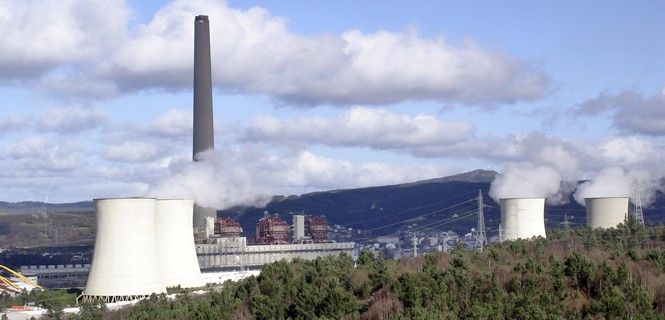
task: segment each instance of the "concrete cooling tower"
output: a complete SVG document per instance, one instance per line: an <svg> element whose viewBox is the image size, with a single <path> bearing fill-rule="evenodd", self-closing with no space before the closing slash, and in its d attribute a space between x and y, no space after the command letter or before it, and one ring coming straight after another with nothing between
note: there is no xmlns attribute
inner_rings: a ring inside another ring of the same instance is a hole
<svg viewBox="0 0 665 320"><path fill-rule="evenodd" d="M148 296L153 293L167 292L159 271L163 267L158 264L156 248L155 225L155 210L156 200L145 198L127 198L125 199L105 199L95 200L97 227L95 249L86 286L82 296L83 301L111 302L126 301Z"/></svg>
<svg viewBox="0 0 665 320"><path fill-rule="evenodd" d="M193 200L157 200L155 218L157 255L158 257L159 271L162 275L162 279L166 287L173 287L180 286L184 288L200 287L204 285L201 275L197 258L193 235L193 229L191 224L194 204Z"/></svg>
<svg viewBox="0 0 665 320"><path fill-rule="evenodd" d="M544 219L544 208L545 198L505 198L500 200L501 214L502 240L528 239L539 236L546 237Z"/></svg>
<svg viewBox="0 0 665 320"><path fill-rule="evenodd" d="M629 198L625 197L602 197L598 198L585 198L587 228L613 228L624 222L628 214Z"/></svg>

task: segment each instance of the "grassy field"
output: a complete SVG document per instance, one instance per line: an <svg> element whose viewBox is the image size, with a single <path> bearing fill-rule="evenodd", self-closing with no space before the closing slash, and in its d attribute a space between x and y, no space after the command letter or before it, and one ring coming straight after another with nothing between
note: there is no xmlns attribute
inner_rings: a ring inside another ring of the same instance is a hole
<svg viewBox="0 0 665 320"><path fill-rule="evenodd" d="M95 220L95 216L93 212L56 212L58 213L36 214L0 214L0 248L25 248L67 245L90 244L94 244Z"/></svg>

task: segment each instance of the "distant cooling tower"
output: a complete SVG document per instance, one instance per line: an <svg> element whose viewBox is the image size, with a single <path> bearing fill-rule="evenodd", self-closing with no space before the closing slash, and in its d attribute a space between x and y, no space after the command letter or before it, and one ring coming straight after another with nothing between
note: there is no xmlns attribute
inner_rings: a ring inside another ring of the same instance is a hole
<svg viewBox="0 0 665 320"><path fill-rule="evenodd" d="M162 279L166 287L174 287L178 286L185 288L200 287L204 285L202 280L194 242L192 226L190 222L192 218L194 203L192 200L157 200L156 205L155 220L156 234L156 248L159 266L159 271L162 275Z"/></svg>
<svg viewBox="0 0 665 320"><path fill-rule="evenodd" d="M502 235L502 240L528 239L539 236L546 237L544 219L544 207L545 199L541 198L507 198L505 199L500 199Z"/></svg>
<svg viewBox="0 0 665 320"><path fill-rule="evenodd" d="M214 134L211 73L210 34L208 17L203 15L195 16L194 57L194 70L193 127L193 161L199 160L200 154L202 152L214 149ZM216 217L216 210L213 208L207 208L196 206L193 219L194 225L200 231L204 228L206 217Z"/></svg>
<svg viewBox="0 0 665 320"><path fill-rule="evenodd" d="M592 228L613 228L624 222L628 214L629 198L625 197L602 197L600 198L585 198L585 202L587 219L587 227Z"/></svg>
<svg viewBox="0 0 665 320"><path fill-rule="evenodd" d="M82 295L83 301L110 302L127 301L149 296L150 294L166 292L166 288L163 282L159 271L163 266L158 265L155 241L155 210L156 200L144 198L128 198L126 199L107 199L95 200L97 227L95 247L93 258L86 286Z"/></svg>

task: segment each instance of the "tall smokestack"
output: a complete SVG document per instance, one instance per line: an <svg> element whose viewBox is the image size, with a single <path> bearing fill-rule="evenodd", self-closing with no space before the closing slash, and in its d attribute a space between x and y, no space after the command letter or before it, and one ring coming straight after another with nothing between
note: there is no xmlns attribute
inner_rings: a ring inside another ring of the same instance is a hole
<svg viewBox="0 0 665 320"><path fill-rule="evenodd" d="M213 109L212 100L211 66L210 43L210 37L208 17L203 15L195 16L194 64L194 102L193 151L193 158L196 162L199 153L214 148Z"/></svg>
<svg viewBox="0 0 665 320"><path fill-rule="evenodd" d="M211 66L210 41L210 36L208 16L198 14L195 18L194 57L194 72L193 125L193 160L197 162L200 158L200 153L214 148L214 137L212 95ZM200 232L204 228L206 217L216 217L216 209L212 208L206 208L195 206L194 211L194 224L195 230Z"/></svg>

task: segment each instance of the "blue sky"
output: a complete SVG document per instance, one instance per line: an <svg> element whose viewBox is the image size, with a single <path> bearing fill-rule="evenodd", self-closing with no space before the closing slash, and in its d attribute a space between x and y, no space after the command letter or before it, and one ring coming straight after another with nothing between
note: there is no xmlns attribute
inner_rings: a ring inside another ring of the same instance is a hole
<svg viewBox="0 0 665 320"><path fill-rule="evenodd" d="M527 173L530 193L551 198L562 192L561 182L618 172L648 179L664 175L659 162L663 154L662 137L665 133L665 3L659 1L511 2L470 1L450 2L414 1L116 1L69 1L0 1L0 53L0 172L1 201L37 200L70 201L112 196L163 195L192 197L218 207L247 202L266 194L283 194L414 181L483 167L501 171L507 178L495 184L495 196L528 192L509 184L511 174ZM211 24L217 153L209 156L210 168L191 167L191 60L193 15L209 14ZM589 192L623 194L625 185L612 190L585 189ZM200 181L201 169L214 179Z"/></svg>

